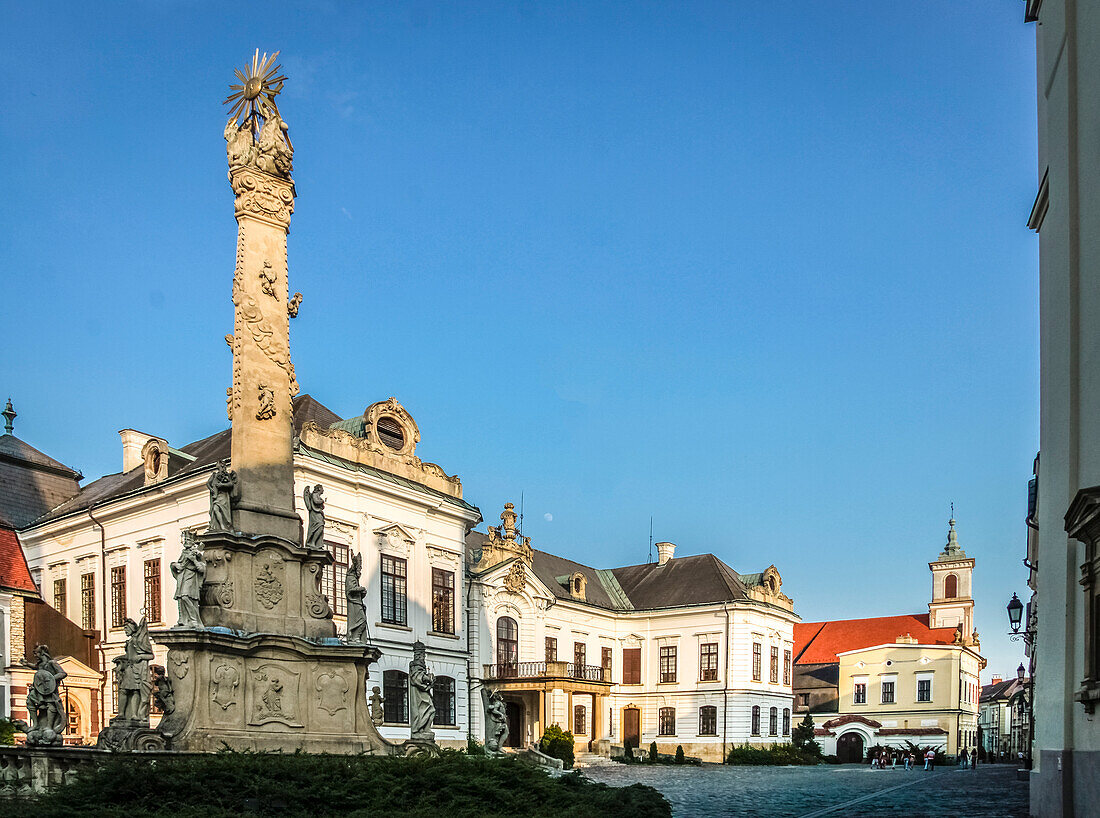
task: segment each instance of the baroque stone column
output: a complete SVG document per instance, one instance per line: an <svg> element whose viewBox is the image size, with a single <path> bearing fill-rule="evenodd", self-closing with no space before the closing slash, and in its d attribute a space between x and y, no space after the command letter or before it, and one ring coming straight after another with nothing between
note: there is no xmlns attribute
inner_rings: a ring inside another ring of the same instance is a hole
<svg viewBox="0 0 1100 818"><path fill-rule="evenodd" d="M229 179L234 193L238 235L232 295L235 310L234 333L230 338L233 354L233 374L228 409L232 424L231 462L240 479L241 495L233 511L234 530L252 534L270 534L298 543L300 522L293 508L292 425L291 399L299 391L290 357L289 334L287 240L295 193L288 166L264 159L277 148L265 144L266 124L257 144L244 126L238 138L252 142L250 153L243 157L230 154ZM270 121L274 126L269 141L284 140L285 126L276 114ZM277 149L287 152L285 142Z"/></svg>

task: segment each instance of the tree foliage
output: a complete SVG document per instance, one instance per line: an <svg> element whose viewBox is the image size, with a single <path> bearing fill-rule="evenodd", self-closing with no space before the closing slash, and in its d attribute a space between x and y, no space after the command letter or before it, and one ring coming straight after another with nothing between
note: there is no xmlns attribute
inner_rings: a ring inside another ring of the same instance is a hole
<svg viewBox="0 0 1100 818"><path fill-rule="evenodd" d="M572 733L564 730L557 724L553 724L546 729L539 745L539 750L545 754L562 760L565 768L570 770L574 763L574 737Z"/></svg>
<svg viewBox="0 0 1100 818"><path fill-rule="evenodd" d="M817 757L821 757L821 747L814 737L814 722L812 716L807 712L804 718L794 729L791 736L791 743L796 749Z"/></svg>

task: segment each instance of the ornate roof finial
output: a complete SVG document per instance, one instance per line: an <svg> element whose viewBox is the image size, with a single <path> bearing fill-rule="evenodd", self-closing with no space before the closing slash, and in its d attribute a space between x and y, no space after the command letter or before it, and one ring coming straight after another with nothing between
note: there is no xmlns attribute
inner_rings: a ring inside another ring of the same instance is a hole
<svg viewBox="0 0 1100 818"><path fill-rule="evenodd" d="M13 434L13 422L17 414L12 405L11 400L9 396L4 411L0 413L5 419L5 434Z"/></svg>
<svg viewBox="0 0 1100 818"><path fill-rule="evenodd" d="M951 504L952 514L949 520L949 526L948 539L944 551L945 554L950 555L958 554L961 550L958 544L955 526L953 503Z"/></svg>

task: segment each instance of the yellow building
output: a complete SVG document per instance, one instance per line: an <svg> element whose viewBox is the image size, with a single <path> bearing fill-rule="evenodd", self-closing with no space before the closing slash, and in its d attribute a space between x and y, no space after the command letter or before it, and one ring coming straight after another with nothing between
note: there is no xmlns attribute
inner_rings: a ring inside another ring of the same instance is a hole
<svg viewBox="0 0 1100 818"><path fill-rule="evenodd" d="M814 718L817 738L827 755L835 753L842 761L862 761L868 748L878 745L889 747L931 746L951 756L977 747L981 668L985 666L976 632L972 631L973 603L970 592L974 561L959 548L951 519L947 546L936 561L928 564L933 576L933 591L928 614L920 614L795 624L795 718L809 712Z"/></svg>

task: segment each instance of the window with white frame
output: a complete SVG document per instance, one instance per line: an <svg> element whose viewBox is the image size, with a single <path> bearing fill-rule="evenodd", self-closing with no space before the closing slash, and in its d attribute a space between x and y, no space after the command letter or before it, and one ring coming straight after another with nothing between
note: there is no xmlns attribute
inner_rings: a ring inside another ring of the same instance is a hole
<svg viewBox="0 0 1100 818"><path fill-rule="evenodd" d="M896 700L896 691L897 675L881 677L880 686L881 684L881 703L886 704L893 704Z"/></svg>
<svg viewBox="0 0 1100 818"><path fill-rule="evenodd" d="M863 676L859 677L853 677L853 704L866 704L867 700L867 689L868 677Z"/></svg>
<svg viewBox="0 0 1100 818"><path fill-rule="evenodd" d="M916 677L916 702L931 702L933 697L933 674L929 673L925 674L918 674Z"/></svg>

